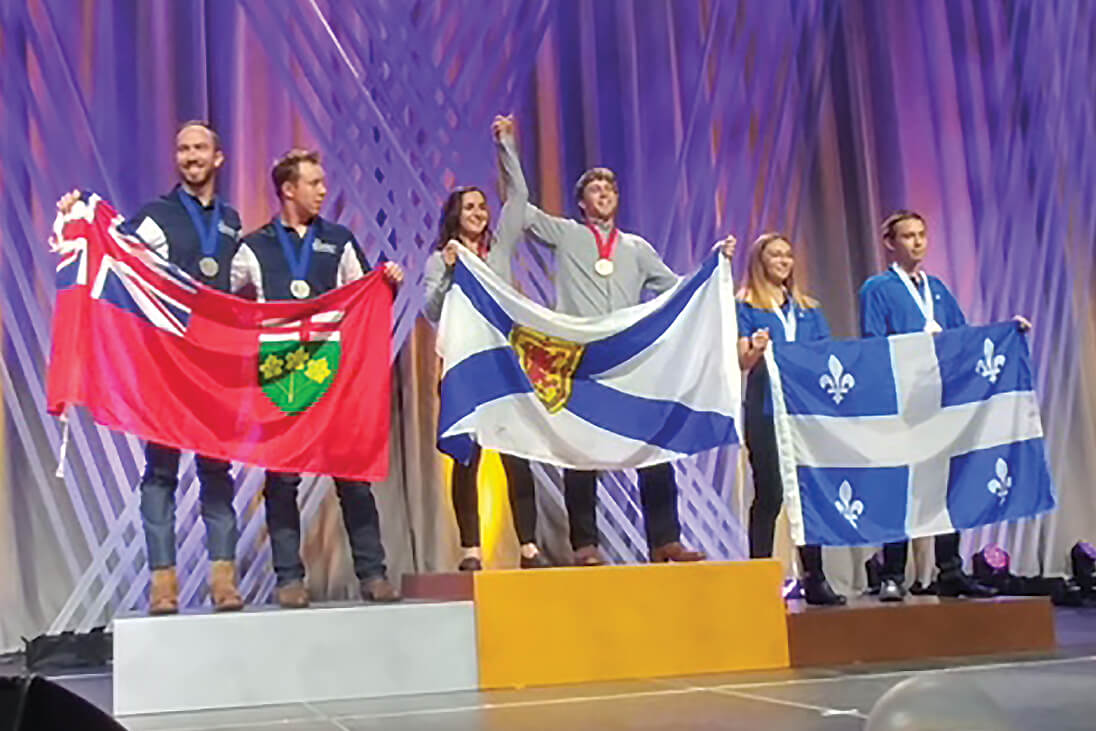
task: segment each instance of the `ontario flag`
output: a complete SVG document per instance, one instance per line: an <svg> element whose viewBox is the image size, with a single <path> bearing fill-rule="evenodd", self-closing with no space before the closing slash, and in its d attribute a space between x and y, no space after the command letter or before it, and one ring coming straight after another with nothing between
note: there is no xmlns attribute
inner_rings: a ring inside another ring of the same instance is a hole
<svg viewBox="0 0 1096 731"><path fill-rule="evenodd" d="M61 256L57 268L57 294L47 388L47 409L60 415L70 406L84 406L97 424L164 445L280 471L304 472L371 481L386 479L388 463L392 291L379 273L306 301L252 302L203 286L119 228L123 220L110 205L93 194L55 222L52 245Z"/></svg>

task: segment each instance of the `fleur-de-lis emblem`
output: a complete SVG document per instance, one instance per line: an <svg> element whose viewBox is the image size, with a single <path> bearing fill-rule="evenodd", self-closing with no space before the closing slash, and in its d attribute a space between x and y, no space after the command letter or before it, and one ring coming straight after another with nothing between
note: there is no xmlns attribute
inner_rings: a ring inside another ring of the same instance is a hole
<svg viewBox="0 0 1096 731"><path fill-rule="evenodd" d="M845 372L843 365L835 355L831 354L828 361L829 373L821 376L818 383L833 399L836 404L840 404L846 395L855 385L855 378L851 373Z"/></svg>
<svg viewBox="0 0 1096 731"><path fill-rule="evenodd" d="M848 522L855 528L857 528L857 522L864 509L863 501L857 499L853 500L853 491L850 483L846 480L841 483L838 490L838 499L834 501L835 507Z"/></svg>
<svg viewBox="0 0 1096 731"><path fill-rule="evenodd" d="M979 360L976 366L976 372L981 376L988 379L991 384L996 382L1000 373L1006 362L1006 355L995 352L995 346L991 339L986 338L984 342L984 355L983 359Z"/></svg>
<svg viewBox="0 0 1096 731"><path fill-rule="evenodd" d="M996 477L990 480L987 484L987 489L998 498L999 503L1003 503L1007 497L1012 485L1012 478L1008 473L1008 466L1006 462L1003 458L998 458L995 465L995 469Z"/></svg>

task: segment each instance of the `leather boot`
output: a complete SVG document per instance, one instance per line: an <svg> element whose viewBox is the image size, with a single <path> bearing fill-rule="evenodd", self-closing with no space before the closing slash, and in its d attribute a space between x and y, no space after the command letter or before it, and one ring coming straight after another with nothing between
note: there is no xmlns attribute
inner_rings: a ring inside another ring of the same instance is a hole
<svg viewBox="0 0 1096 731"><path fill-rule="evenodd" d="M597 545L587 545L573 551L574 563L577 566L602 566L606 563Z"/></svg>
<svg viewBox="0 0 1096 731"><path fill-rule="evenodd" d="M236 586L236 575L234 562L226 560L218 560L211 563L210 576L210 594L215 611L237 611L243 608L244 601Z"/></svg>
<svg viewBox="0 0 1096 731"><path fill-rule="evenodd" d="M816 606L844 606L847 601L845 596L836 593L829 584L824 575L807 574L803 579L803 595L808 604Z"/></svg>
<svg viewBox="0 0 1096 731"><path fill-rule="evenodd" d="M291 609L298 609L308 607L310 602L309 593L302 580L295 580L277 588L276 594L278 603L282 608Z"/></svg>
<svg viewBox="0 0 1096 731"><path fill-rule="evenodd" d="M360 581L360 592L364 601L380 602L385 603L401 601L402 597L392 584L385 577L382 576Z"/></svg>
<svg viewBox="0 0 1096 731"><path fill-rule="evenodd" d="M178 613L178 583L175 567L168 567L152 570L151 575L149 599L149 615L162 615Z"/></svg>
<svg viewBox="0 0 1096 731"><path fill-rule="evenodd" d="M694 562L703 560L706 558L704 554L700 552L687 549L678 540L661 545L651 550L650 559L652 563L669 562Z"/></svg>

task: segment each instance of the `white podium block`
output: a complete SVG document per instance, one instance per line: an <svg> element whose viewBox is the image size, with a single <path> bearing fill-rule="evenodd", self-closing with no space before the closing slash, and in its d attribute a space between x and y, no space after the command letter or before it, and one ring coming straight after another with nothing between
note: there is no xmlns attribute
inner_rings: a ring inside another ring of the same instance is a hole
<svg viewBox="0 0 1096 731"><path fill-rule="evenodd" d="M407 603L385 605L329 605L300 610L250 608L238 613L192 613L159 617L133 616L114 620L113 698L115 715L121 715L470 690L478 689L475 619L472 601Z"/></svg>

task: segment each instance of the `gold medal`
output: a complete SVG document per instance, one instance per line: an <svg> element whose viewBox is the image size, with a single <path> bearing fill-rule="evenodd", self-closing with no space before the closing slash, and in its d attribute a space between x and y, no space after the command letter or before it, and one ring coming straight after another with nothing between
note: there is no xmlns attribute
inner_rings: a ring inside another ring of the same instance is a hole
<svg viewBox="0 0 1096 731"><path fill-rule="evenodd" d="M219 266L217 261L213 257L205 256L199 262L199 269L204 276L208 278L212 278L216 276L219 271Z"/></svg>
<svg viewBox="0 0 1096 731"><path fill-rule="evenodd" d="M599 258L594 265L594 269L597 274L603 277L608 277L612 275L614 271L614 264L610 259L604 258Z"/></svg>
<svg viewBox="0 0 1096 731"><path fill-rule="evenodd" d="M304 280L297 279L292 281L290 285L290 291L293 296L298 299L304 299L308 297L310 293L310 285Z"/></svg>

